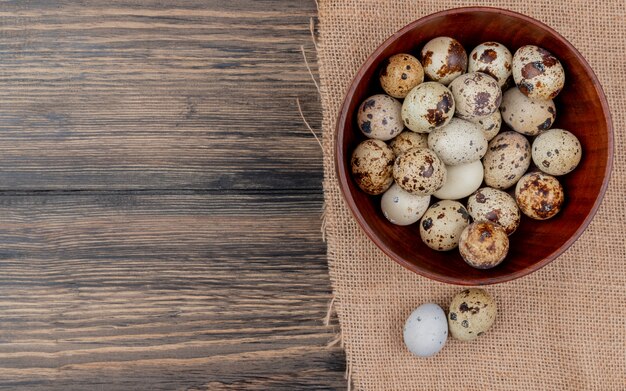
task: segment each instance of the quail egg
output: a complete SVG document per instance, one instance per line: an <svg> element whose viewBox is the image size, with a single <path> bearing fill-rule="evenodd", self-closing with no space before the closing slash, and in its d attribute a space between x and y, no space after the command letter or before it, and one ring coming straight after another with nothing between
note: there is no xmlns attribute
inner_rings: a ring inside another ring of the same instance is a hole
<svg viewBox="0 0 626 391"><path fill-rule="evenodd" d="M402 122L401 111L402 106L399 101L385 94L380 94L369 97L361 104L358 111L357 118L358 125L363 134L370 138L386 141L391 139L399 134L405 128Z"/></svg>
<svg viewBox="0 0 626 391"><path fill-rule="evenodd" d="M427 209L430 202L430 196L421 196L412 194L405 191L398 185L394 183L381 197L381 208L384 215L391 223L402 226L412 224L418 221Z"/></svg>
<svg viewBox="0 0 626 391"><path fill-rule="evenodd" d="M483 167L481 161L477 159L477 161L460 165L452 166L446 166L447 174L447 178L445 184L437 191L433 195L440 199L456 200L466 197L471 194L479 188L483 180Z"/></svg>
<svg viewBox="0 0 626 391"><path fill-rule="evenodd" d="M517 88L513 88L504 93L502 102L500 109L504 122L514 130L522 134L533 136L544 130L549 129L556 119L556 108L553 100L537 100L531 99L522 94Z"/></svg>
<svg viewBox="0 0 626 391"><path fill-rule="evenodd" d="M392 149L395 155L398 156L411 149L418 147L427 148L428 146L428 135L423 133L418 133L411 131L404 131L390 141L389 145Z"/></svg>
<svg viewBox="0 0 626 391"><path fill-rule="evenodd" d="M423 82L424 76L423 68L419 60L409 54L401 53L392 56L385 61L382 67L380 75L380 82L383 89L386 93L395 98L404 98L412 88Z"/></svg>
<svg viewBox="0 0 626 391"><path fill-rule="evenodd" d="M394 155L391 149L384 142L379 140L370 139L362 142L357 146L352 155L351 162L351 169L353 177L358 186L364 191L369 194L376 195L382 193L390 187L393 182L392 172L393 172Z"/></svg>
<svg viewBox="0 0 626 391"><path fill-rule="evenodd" d="M474 288L463 290L453 298L449 308L448 319L450 334L455 338L462 341L471 341L484 334L493 324L495 320L497 312L497 308L495 300L485 290Z"/></svg>
<svg viewBox="0 0 626 391"><path fill-rule="evenodd" d="M504 191L492 188L485 187L478 190L468 198L467 205L467 210L474 221L491 221L498 224L503 227L507 235L511 235L518 228L521 218L521 214L514 198Z"/></svg>
<svg viewBox="0 0 626 391"><path fill-rule="evenodd" d="M393 177L398 185L406 191L412 194L424 196L432 194L443 186L446 180L447 173L444 165L434 152L425 148L414 148L397 157L393 166Z"/></svg>
<svg viewBox="0 0 626 391"><path fill-rule="evenodd" d="M429 357L438 353L446 343L448 335L448 324L445 313L441 307L433 303L428 303L420 306L409 315L405 324L403 332L403 338L408 350L417 356L422 357Z"/></svg>
<svg viewBox="0 0 626 391"><path fill-rule="evenodd" d="M446 125L452 118L455 111L455 103L451 92L444 85L434 82L425 82L412 89L407 95L401 107L401 116L405 126L411 130L421 133L429 133L434 129Z"/></svg>
<svg viewBox="0 0 626 391"><path fill-rule="evenodd" d="M459 118L453 118L448 125L434 130L428 136L428 147L437 154L446 165L456 165L470 163L481 159L487 151L488 143L482 131L478 125Z"/></svg>
<svg viewBox="0 0 626 391"><path fill-rule="evenodd" d="M533 172L523 176L517 184L515 191L516 201L522 213L531 218L538 220L545 220L553 217L561 210L564 200L564 192L563 188L557 179L550 175L539 172Z"/></svg>
<svg viewBox="0 0 626 391"><path fill-rule="evenodd" d="M433 250L442 251L446 251L451 250L458 246L461 233L470 222L470 217L466 209L460 202L448 200L443 200L434 204L425 212L420 223L420 235L424 243Z"/></svg>
<svg viewBox="0 0 626 391"><path fill-rule="evenodd" d="M513 131L507 131L499 134L489 142L488 148L483 160L485 182L488 186L499 189L506 189L514 185L524 174L530 165L531 157L530 144L525 136Z"/></svg>
<svg viewBox="0 0 626 391"><path fill-rule="evenodd" d="M521 46L515 53L512 62L512 74L518 89L525 95L532 99L539 99L546 100L553 99L557 96L564 86L565 78L565 73L563 67L558 59L550 52L542 48L533 45Z"/></svg>
<svg viewBox="0 0 626 391"><path fill-rule="evenodd" d="M551 129L538 135L533 142L532 147L532 158L535 164L542 171L551 175L564 175L574 170L580 162L582 153L582 148L580 143L576 136L567 130L559 129Z"/></svg>
<svg viewBox="0 0 626 391"><path fill-rule="evenodd" d="M455 39L448 37L438 37L431 40L425 45L421 51L421 60L424 71L428 78L441 83L447 85L457 77L466 72L468 61L466 52L462 45Z"/></svg>
<svg viewBox="0 0 626 391"><path fill-rule="evenodd" d="M465 262L471 266L480 269L487 269L495 267L502 262L508 253L509 245L509 240L505 230L501 226L490 221L478 221L471 224L464 229L460 235L459 246L460 253Z"/></svg>
<svg viewBox="0 0 626 391"><path fill-rule="evenodd" d="M488 74L495 79L500 87L504 86L511 75L512 65L512 54L505 46L497 42L486 42L479 45L473 49L469 56L468 72L480 72Z"/></svg>
<svg viewBox="0 0 626 391"><path fill-rule="evenodd" d="M502 120L501 112L497 109L494 113L488 116L470 119L470 122L474 123L480 126L487 141L489 141L495 137L499 132L501 128Z"/></svg>
<svg viewBox="0 0 626 391"><path fill-rule="evenodd" d="M475 119L491 115L496 111L500 105L502 97L502 93L500 87L495 79L488 75L480 72L473 72L459 76L450 83L449 88L454 98L455 104L455 115L464 119Z"/></svg>

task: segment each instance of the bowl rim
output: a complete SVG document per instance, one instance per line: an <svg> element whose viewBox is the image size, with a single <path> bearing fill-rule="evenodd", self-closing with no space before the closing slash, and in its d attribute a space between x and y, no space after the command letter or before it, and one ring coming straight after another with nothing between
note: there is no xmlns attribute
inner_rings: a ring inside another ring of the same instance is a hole
<svg viewBox="0 0 626 391"><path fill-rule="evenodd" d="M390 36L381 44L377 48L360 67L345 94L336 124L334 137L335 169L342 195L358 224L372 242L394 261L409 270L432 280L455 285L487 285L508 282L532 273L542 268L565 252L584 232L596 214L608 188L613 167L614 153L614 132L612 119L605 93L594 71L579 51L565 38L554 29L535 19L520 13L501 8L477 6L479 7L457 7L433 13L413 21ZM366 70L370 68L383 51L400 36L413 29L419 24L443 16L454 14L473 12L485 12L513 17L541 27L561 40L574 55L588 74L599 97L608 130L607 134L608 150L607 163L601 188L590 211L574 234L553 252L538 262L526 267L502 276L466 279L455 277L451 277L431 272L405 260L377 238L376 234L367 223L350 192L348 183L351 179L346 170L341 168L345 166L345 156L342 150L345 135L342 128L349 114L350 102Z"/></svg>

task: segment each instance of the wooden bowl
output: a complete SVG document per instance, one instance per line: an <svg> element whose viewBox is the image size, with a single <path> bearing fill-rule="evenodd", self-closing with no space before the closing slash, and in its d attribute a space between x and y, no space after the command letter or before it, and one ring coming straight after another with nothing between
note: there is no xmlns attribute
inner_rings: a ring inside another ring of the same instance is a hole
<svg viewBox="0 0 626 391"><path fill-rule="evenodd" d="M371 55L360 69L348 90L338 119L336 138L336 165L339 183L348 206L360 226L374 243L399 264L423 276L446 283L465 285L493 284L512 280L536 271L557 257L576 241L591 221L601 202L609 181L613 155L613 129L607 101L597 78L585 59L569 42L551 28L527 16L501 9L482 7L470 7L447 10L427 16L408 25L389 38ZM396 53L410 53L419 58L419 51L426 42L437 36L450 36L461 42L468 53L477 45L486 41L497 41L508 47L513 54L520 46L532 44L545 48L559 58L566 72L565 89L556 97L557 117L553 128L562 128L572 131L579 139L583 148L583 159L575 171L559 178L566 191L566 200L561 212L548 221L536 221L523 216L519 229L510 237L510 249L507 258L497 267L487 270L474 269L465 263L457 250L438 252L430 249L421 241L417 224L406 227L393 225L386 220L380 209L380 196L370 196L359 189L351 176L350 159L352 151L364 138L355 122L358 105L369 96L383 92L378 81L378 74L382 61Z"/></svg>

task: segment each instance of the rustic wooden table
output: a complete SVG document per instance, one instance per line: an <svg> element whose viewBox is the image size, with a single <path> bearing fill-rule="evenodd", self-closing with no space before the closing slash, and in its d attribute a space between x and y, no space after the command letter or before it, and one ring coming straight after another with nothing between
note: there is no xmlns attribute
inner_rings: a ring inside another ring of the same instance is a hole
<svg viewBox="0 0 626 391"><path fill-rule="evenodd" d="M295 102L299 96L305 116L317 130L322 119L318 95L303 62L300 48L303 44L316 71L314 49L308 25L316 10L314 1L191 0L166 2L153 0L73 1L3 1L0 11L0 388L84 390L147 389L247 390L344 389L344 355L339 347L325 347L338 331L335 319L330 328L322 325L331 293L320 227L322 166L320 148L300 119Z"/></svg>

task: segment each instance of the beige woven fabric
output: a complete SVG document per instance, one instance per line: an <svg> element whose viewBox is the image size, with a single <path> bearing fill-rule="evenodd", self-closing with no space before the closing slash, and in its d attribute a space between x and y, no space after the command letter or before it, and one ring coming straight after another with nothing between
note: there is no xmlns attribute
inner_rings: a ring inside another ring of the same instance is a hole
<svg viewBox="0 0 626 391"><path fill-rule="evenodd" d="M600 210L583 236L562 256L540 271L519 280L486 288L497 298L499 313L494 329L473 343L463 343L450 339L442 352L429 360L413 357L404 347L401 334L404 321L414 307L426 302L435 302L445 307L461 288L434 282L409 272L386 257L360 230L344 203L336 179L332 152L335 123L344 93L357 70L371 52L391 34L415 19L437 11L476 3L449 1L369 0L321 1L319 5L320 42L319 57L323 112L326 224L329 264L350 371L355 389L372 390L626 390L626 245L624 240L626 221L626 24L625 3L621 0L594 2L586 0L562 1L537 0L532 2L490 1L479 4L510 9L533 17L553 27L577 47L595 70L608 97L615 125L615 162L611 185Z"/></svg>

